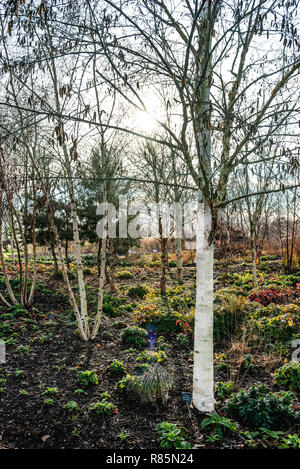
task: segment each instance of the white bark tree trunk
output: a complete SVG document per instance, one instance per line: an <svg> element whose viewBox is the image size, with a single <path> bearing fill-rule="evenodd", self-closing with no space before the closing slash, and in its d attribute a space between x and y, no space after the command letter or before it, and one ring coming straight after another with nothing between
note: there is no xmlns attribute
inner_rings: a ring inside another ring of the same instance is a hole
<svg viewBox="0 0 300 469"><path fill-rule="evenodd" d="M92 332L91 337L93 340L96 336L98 332L100 325L102 313L104 293L105 268L106 262L106 255L107 239L105 236L102 240L101 251L101 261L100 272L99 285L98 302L97 315L96 313L95 323Z"/></svg>
<svg viewBox="0 0 300 469"><path fill-rule="evenodd" d="M12 289L10 283L7 271L4 257L3 253L2 236L2 224L0 224L0 259L1 263L6 286L12 304L17 305L18 303L16 299ZM3 296L1 296L2 302L6 302L5 303L7 307L9 303L5 300Z"/></svg>
<svg viewBox="0 0 300 469"><path fill-rule="evenodd" d="M214 412L214 387L213 364L213 269L214 249L213 244L209 244L209 236L212 224L212 219L210 207L206 204L199 203L197 213L197 231L196 235L197 239L196 262L197 275L196 280L196 302L195 319L194 342L194 365L193 388L193 406L202 412Z"/></svg>
<svg viewBox="0 0 300 469"><path fill-rule="evenodd" d="M34 202L33 212L32 231L32 239L33 261L33 270L32 283L29 295L28 302L29 306L32 306L34 300L35 290L37 279L37 253L36 232L36 214L37 210L36 201L36 195L34 186L34 182L33 184Z"/></svg>
<svg viewBox="0 0 300 469"><path fill-rule="evenodd" d="M250 237L251 235L251 246L252 264L252 284L253 288L257 288L258 286L257 270L256 261L256 257L255 238L255 234L252 230Z"/></svg>
<svg viewBox="0 0 300 469"><path fill-rule="evenodd" d="M14 246L12 236L10 238L11 254L11 257L12 267L14 263Z"/></svg>
<svg viewBox="0 0 300 469"><path fill-rule="evenodd" d="M12 203L10 203L11 211L14 216L15 216L19 230L23 245L24 267L24 279L23 286L22 288L21 278L20 276L20 281L21 285L20 286L22 289L22 294L20 299L23 305L27 305L27 298L28 276L29 272L28 253L28 248L24 232L22 223L19 215ZM21 276L22 269L22 265L21 261L19 262L20 268L20 274Z"/></svg>
<svg viewBox="0 0 300 469"><path fill-rule="evenodd" d="M183 282L183 275L182 256L182 239L180 238L176 238L176 242L177 260L177 275L176 275L178 284L182 284Z"/></svg>
<svg viewBox="0 0 300 469"><path fill-rule="evenodd" d="M70 196L70 201L71 213L73 224L73 232L74 248L76 263L78 280L79 290L80 303L81 307L80 312L82 318L84 329L85 334L88 339L90 334L88 319L87 302L83 269L81 250L78 221L77 211L75 202L74 198L73 187L71 183L69 184Z"/></svg>

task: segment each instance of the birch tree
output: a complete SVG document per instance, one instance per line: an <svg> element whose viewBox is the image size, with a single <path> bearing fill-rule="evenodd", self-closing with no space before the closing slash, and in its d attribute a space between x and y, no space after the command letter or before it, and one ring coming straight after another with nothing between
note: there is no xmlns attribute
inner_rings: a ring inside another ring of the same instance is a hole
<svg viewBox="0 0 300 469"><path fill-rule="evenodd" d="M234 2L232 6L223 1L181 2L179 6L172 2L153 1L149 2L129 2L117 4L106 0L103 30L107 61L119 77L118 91L139 110L147 111L143 98L134 78L140 69L152 77L173 83L180 112L180 138L176 136L164 121L159 123L172 139L164 142L179 149L199 192L198 200L199 204L198 214L199 226L197 245L197 291L195 325L194 371L193 404L199 410L211 412L214 408L213 387L213 242L219 210L229 202L226 189L230 175L235 168L245 164L256 164L256 150L261 151L271 138L279 138L284 123L294 124L298 108L291 91L295 91L296 75L300 65L295 54L299 44L291 17L296 4L292 2L289 9L280 9L275 1ZM278 33L277 46L283 59L280 64L273 57L266 62L267 52L263 47L259 49L262 40L269 40L272 27L272 41ZM190 132L194 137L193 152L188 149L187 140ZM91 28L98 29L93 19L98 12L94 7ZM120 17L126 27L120 34ZM135 34L135 44L131 40L131 34ZM284 37L282 45L279 40L280 35ZM258 158L264 162L263 154Z"/></svg>
<svg viewBox="0 0 300 469"><path fill-rule="evenodd" d="M71 9L61 5L53 8L51 2L43 2L37 11L32 12L26 3L17 9L14 1L6 13L8 34L14 29L13 19L23 12L21 28L29 28L33 37L39 37L33 25L48 25L43 29L55 38L55 46L36 55L32 50L29 64L35 61L50 63L58 57L80 56L84 64L96 59L97 87L105 84L133 114L138 111L149 113L169 137L150 136L136 129L133 121L126 126L99 119L80 106L67 112L58 103L53 109L42 104L37 108L9 100L1 100L0 105L6 107L17 107L19 112L46 116L59 122L63 121L86 124L94 128L101 126L114 127L135 136L166 145L179 153L187 166L194 185L198 192L197 289L195 324L193 403L200 411L211 412L214 408L213 385L213 276L214 240L220 209L235 201L227 196L228 182L234 170L246 164L250 167L268 160L264 148L295 132L299 107L297 77L300 65L297 55L299 48L299 38L297 34L297 4L295 0L283 4L272 0L235 0L228 2L221 0L169 1L153 0L122 0L118 3L108 0L86 0L81 9L77 2L70 2ZM158 86L173 86L176 106L170 120L157 115L146 102L154 84ZM282 180L276 191L289 186ZM243 198L248 194L239 194L235 199ZM173 123L177 124L178 132L173 131ZM191 137L193 142L192 148L187 144Z"/></svg>

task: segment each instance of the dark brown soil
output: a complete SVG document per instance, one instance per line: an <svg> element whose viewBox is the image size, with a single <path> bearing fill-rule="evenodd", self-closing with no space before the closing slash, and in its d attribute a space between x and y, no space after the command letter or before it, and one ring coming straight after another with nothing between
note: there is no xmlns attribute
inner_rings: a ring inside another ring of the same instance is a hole
<svg viewBox="0 0 300 469"><path fill-rule="evenodd" d="M214 444L205 443L200 427L201 421L205 416L191 409L191 418L181 396L181 390L190 391L192 382L192 343L189 349L180 347L174 337L168 335L167 340L169 345L167 350L168 360L164 366L173 376L175 385L167 404L158 403L152 406L143 406L135 402L131 402L116 389L116 383L123 377L115 374L107 368L113 359L121 360L129 373L136 374L136 354L130 353L120 340L120 329L115 327L115 323L121 321L125 324L130 322L130 315L118 318L104 318L97 340L85 343L77 336L73 322L64 316L64 310L68 309L67 305L57 303L55 299L38 293L36 297L36 307L41 313L31 313L25 318L20 318L14 323L15 345L7 345L7 363L1 366L0 378L5 377L6 383L0 397L0 448L67 448L146 449L159 448L155 426L162 421L178 423L183 427L190 442L200 447L239 448L244 447L244 439L240 436L226 437ZM89 409L90 405L99 400L99 394L108 391L118 412L112 415L94 415ZM257 382L271 382L271 369L257 363L251 370L247 370L243 377L243 386ZM82 387L77 382L77 374L79 370L95 370L99 378L99 384L85 388L83 393L76 395L75 390ZM63 407L69 401L77 401L80 411L71 413ZM194 283L195 270L185 268L185 282ZM231 344L217 340L215 347L215 352L223 352ZM228 380L230 376L227 371L216 371L215 381ZM18 351L20 345L30 346L30 354L22 356ZM59 393L52 395L41 394L49 387L58 387ZM118 282L122 285L131 285L136 283L137 279ZM45 398L53 398L54 404L50 406L44 403ZM227 271L227 267L218 266L217 275ZM169 282L170 286L175 276L175 271L171 271ZM153 273L153 283L158 282L158 273ZM16 370L22 370L25 375L16 377ZM129 435L123 442L120 436L121 432ZM49 319L49 313L54 313L54 322ZM237 368L235 372L243 375L243 370ZM29 394L23 395L19 393L23 389ZM222 413L222 408L216 409ZM46 338L44 342L41 336Z"/></svg>

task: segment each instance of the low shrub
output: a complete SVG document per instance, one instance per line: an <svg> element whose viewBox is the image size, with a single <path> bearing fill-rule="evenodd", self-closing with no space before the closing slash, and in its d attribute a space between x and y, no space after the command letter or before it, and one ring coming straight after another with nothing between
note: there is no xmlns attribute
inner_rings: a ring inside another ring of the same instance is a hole
<svg viewBox="0 0 300 469"><path fill-rule="evenodd" d="M9 335L13 330L10 324L6 323L0 323L0 338L5 338L5 336Z"/></svg>
<svg viewBox="0 0 300 469"><path fill-rule="evenodd" d="M290 292L287 290L283 290L272 288L266 288L268 289L259 290L255 290L248 296L248 300L257 302L265 306L267 306L271 303L282 304L284 303L287 297Z"/></svg>
<svg viewBox="0 0 300 469"><path fill-rule="evenodd" d="M242 424L254 428L265 427L269 429L279 429L288 427L299 422L299 412L295 412L291 406L296 396L290 391L286 392L274 393L270 392L265 385L254 385L246 390L242 390L234 395L229 401L225 407L226 415L236 420Z"/></svg>
<svg viewBox="0 0 300 469"><path fill-rule="evenodd" d="M296 285L300 283L300 273L298 273L294 275L286 275L278 276L279 281L280 281L282 286L285 287L296 287Z"/></svg>
<svg viewBox="0 0 300 469"><path fill-rule="evenodd" d="M220 382L216 382L215 388L215 394L216 398L222 401L228 398L233 392L233 382L231 381L227 381L229 382L225 383L222 381Z"/></svg>
<svg viewBox="0 0 300 469"><path fill-rule="evenodd" d="M126 270L122 271L121 271L117 273L117 277L120 279L132 279L134 277L132 273L130 271Z"/></svg>
<svg viewBox="0 0 300 469"><path fill-rule="evenodd" d="M281 315L288 314L296 318L299 316L300 311L298 305L294 304L283 305L279 305L274 303L272 303L265 307L263 307L257 303L258 307L255 307L252 311L251 308L249 312L250 314L250 318L261 319L259 318L266 317L270 318L273 317L277 317ZM254 304L250 303L249 306Z"/></svg>
<svg viewBox="0 0 300 469"><path fill-rule="evenodd" d="M300 437L296 434L289 434L286 439L285 437L283 440L278 446L279 449L300 449Z"/></svg>
<svg viewBox="0 0 300 469"><path fill-rule="evenodd" d="M178 449L191 449L191 444L186 440L182 430L177 424L173 424L168 422L163 422L155 426L155 428L158 433L158 439L161 447L169 449L173 448Z"/></svg>
<svg viewBox="0 0 300 469"><path fill-rule="evenodd" d="M95 370L87 370L85 371L79 371L77 376L77 380L79 384L84 385L82 386L97 385L98 383L98 377Z"/></svg>
<svg viewBox="0 0 300 469"><path fill-rule="evenodd" d="M153 324L158 332L175 333L180 331L180 327L177 321L183 319L184 315L176 311L173 311L166 308L163 308L156 304L150 303L141 305L133 314L132 319L142 327L147 327Z"/></svg>
<svg viewBox="0 0 300 469"><path fill-rule="evenodd" d="M279 256L277 255L264 255L260 257L260 260L263 261L271 261L278 260L279 258Z"/></svg>
<svg viewBox="0 0 300 469"><path fill-rule="evenodd" d="M190 308L195 306L196 299L195 292L191 291L186 291L185 286L181 285L170 288L166 290L166 295L168 303L169 309L174 310L180 312L189 312Z"/></svg>
<svg viewBox="0 0 300 469"><path fill-rule="evenodd" d="M216 413L212 414L201 422L201 429L203 430L208 428L212 430L213 434L207 437L206 441L210 442L214 442L219 440L223 438L226 433L234 432L238 432L238 424L231 421L231 420Z"/></svg>
<svg viewBox="0 0 300 469"><path fill-rule="evenodd" d="M82 262L84 266L91 267L96 266L98 261L97 258L98 258L97 254L86 254L82 256Z"/></svg>
<svg viewBox="0 0 300 469"><path fill-rule="evenodd" d="M73 401L71 401L67 402L64 406L64 409L71 413L72 412L78 411L79 410L79 406L77 402Z"/></svg>
<svg viewBox="0 0 300 469"><path fill-rule="evenodd" d="M273 375L273 380L274 384L284 388L292 391L296 391L300 390L300 363L295 361L291 361L280 368L275 371Z"/></svg>
<svg viewBox="0 0 300 469"><path fill-rule="evenodd" d="M56 387L47 387L45 391L41 394L43 395L52 394L58 394L59 392L58 388Z"/></svg>
<svg viewBox="0 0 300 469"><path fill-rule="evenodd" d="M252 274L248 272L246 274L242 275L243 274L234 273L232 276L233 280L234 278L234 283L233 283L235 287L240 287L243 289L248 291L251 290L252 286Z"/></svg>
<svg viewBox="0 0 300 469"><path fill-rule="evenodd" d="M54 277L52 278L59 279L63 279L63 274L61 270L59 270L56 272L54 271L52 275ZM68 276L70 280L74 279L76 278L76 274L70 270L68 272Z"/></svg>
<svg viewBox="0 0 300 469"><path fill-rule="evenodd" d="M54 400L50 398L48 398L44 400L44 404L48 406L50 406L54 405Z"/></svg>
<svg viewBox="0 0 300 469"><path fill-rule="evenodd" d="M122 310L121 312L120 307L122 304L122 300L119 298L112 296L108 294L104 294L103 301L103 306L102 310L105 315L109 317L118 317L122 315Z"/></svg>
<svg viewBox="0 0 300 469"><path fill-rule="evenodd" d="M295 317L293 313L287 312L272 317L263 317L259 319L251 319L249 323L250 326L258 337L262 338L274 343L275 342L286 343L292 340L293 336L298 332L299 328L299 317Z"/></svg>
<svg viewBox="0 0 300 469"><path fill-rule="evenodd" d="M148 291L148 290L146 287L138 285L137 287L133 287L128 289L127 295L134 298L144 298Z"/></svg>
<svg viewBox="0 0 300 469"><path fill-rule="evenodd" d="M134 326L132 326L124 329L121 334L121 339L123 344L126 345L131 345L139 348L145 346L147 343L148 337L148 333L142 328Z"/></svg>
<svg viewBox="0 0 300 469"><path fill-rule="evenodd" d="M262 272L266 273L270 273L272 270L272 269L269 263L264 261L261 261L259 265L259 270Z"/></svg>
<svg viewBox="0 0 300 469"><path fill-rule="evenodd" d="M228 363L226 355L223 353L218 353L220 354L215 353L214 358L214 364L217 370L222 371L228 371L231 367L230 363Z"/></svg>
<svg viewBox="0 0 300 469"><path fill-rule="evenodd" d="M17 352L21 355L19 356L24 357L25 355L29 355L31 351L31 350L30 346L26 345L21 345L17 347Z"/></svg>
<svg viewBox="0 0 300 469"><path fill-rule="evenodd" d="M21 305L15 305L11 307L10 306L9 310L11 313L15 318L24 317L28 316L28 311Z"/></svg>
<svg viewBox="0 0 300 469"><path fill-rule="evenodd" d="M125 372L125 368L124 364L120 361L116 359L115 359L110 363L109 368L112 372L119 374L124 374Z"/></svg>
<svg viewBox="0 0 300 469"><path fill-rule="evenodd" d="M148 263L150 264L147 264L151 267L155 267L157 268L161 267L161 261L157 260L158 261L152 261Z"/></svg>
<svg viewBox="0 0 300 469"><path fill-rule="evenodd" d="M125 322L119 321L117 321L113 323L112 324L111 326L117 329L123 329L127 327L127 324Z"/></svg>
<svg viewBox="0 0 300 469"><path fill-rule="evenodd" d="M138 383L137 378L135 375L126 374L126 376L120 380L117 384L117 388L119 391L128 393L133 392L138 387Z"/></svg>
<svg viewBox="0 0 300 469"><path fill-rule="evenodd" d="M109 414L117 413L118 411L116 407L113 403L109 402L111 400L111 396L106 392L105 392L100 395L101 401L92 404L89 408L90 411L94 412L99 415L104 414Z"/></svg>
<svg viewBox="0 0 300 469"><path fill-rule="evenodd" d="M191 343L190 338L187 334L183 333L180 333L176 335L176 339L178 343L181 347L187 348L189 347Z"/></svg>
<svg viewBox="0 0 300 469"><path fill-rule="evenodd" d="M163 351L167 349L168 348L168 344L165 340L164 336L161 335L157 338L156 343L158 350L163 350Z"/></svg>
<svg viewBox="0 0 300 469"><path fill-rule="evenodd" d="M167 360L167 356L165 352L161 350L157 352L148 350L142 352L141 353L136 359L136 361L138 361L146 363L161 363Z"/></svg>

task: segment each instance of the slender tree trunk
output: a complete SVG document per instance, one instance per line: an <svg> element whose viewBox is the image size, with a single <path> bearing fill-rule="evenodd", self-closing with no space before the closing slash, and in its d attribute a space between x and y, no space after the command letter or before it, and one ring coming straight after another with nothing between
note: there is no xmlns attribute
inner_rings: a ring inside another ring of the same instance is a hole
<svg viewBox="0 0 300 469"><path fill-rule="evenodd" d="M70 201L71 212L73 224L73 229L74 249L75 253L76 263L78 278L79 292L81 308L80 310L83 322L85 334L88 339L90 334L88 320L87 303L85 285L82 260L80 241L79 232L78 220L73 187L71 180L69 181Z"/></svg>
<svg viewBox="0 0 300 469"><path fill-rule="evenodd" d="M1 303L8 307L11 307L11 304L6 300L2 294L1 292L0 295L0 302L3 302Z"/></svg>
<svg viewBox="0 0 300 469"><path fill-rule="evenodd" d="M111 294L116 292L115 279L115 252L113 243L113 239L109 239L109 245L110 257L109 276L109 280Z"/></svg>
<svg viewBox="0 0 300 469"><path fill-rule="evenodd" d="M76 318L81 337L86 341L88 340L84 329L82 317L81 317L76 300L73 293L64 260L62 244L58 235L57 229L55 224L53 215L51 210L51 206L49 201L46 187L43 184L43 189L46 203L48 211L48 215L52 232L53 232L55 241L58 251L59 258L64 281L66 286L70 303L73 308ZM38 167L35 165L35 168L38 174ZM35 164L34 158L32 156L32 162Z"/></svg>
<svg viewBox="0 0 300 469"><path fill-rule="evenodd" d="M11 218L12 228L13 238L16 246L17 254L19 265L19 288L20 302L22 302L23 292L23 278L22 265L22 261L20 247L18 241L14 223L13 215L11 211Z"/></svg>
<svg viewBox="0 0 300 469"><path fill-rule="evenodd" d="M106 249L107 241L106 237L102 239L101 250L101 265L100 272L99 285L98 304L97 313L96 315L94 327L92 331L91 337L93 340L96 336L98 332L100 326L100 322L102 313L103 302L104 290L105 268L106 262Z"/></svg>
<svg viewBox="0 0 300 469"><path fill-rule="evenodd" d="M69 244L68 239L66 239L65 244L65 256L66 260L67 268L70 269L70 264L69 257L68 248Z"/></svg>
<svg viewBox="0 0 300 469"><path fill-rule="evenodd" d="M82 320L85 335L88 340L90 333L88 319L87 303L85 285L83 270L80 240L77 211L76 201L73 183L73 175L71 162L65 140L64 135L65 133L64 124L60 117L58 118L59 130L59 136L61 140L62 148L64 156L66 172L68 179L68 184L73 231L74 250L75 254L79 290L80 306L80 313ZM59 115L61 112L61 108L59 94L59 84L57 75L55 59L53 54L54 48L51 40L49 44L49 49L51 60L52 69L51 73L53 82L53 87L55 96L56 110ZM49 28L48 24L46 24L47 30L50 38Z"/></svg>
<svg viewBox="0 0 300 469"><path fill-rule="evenodd" d="M55 250L54 244L51 243L50 247L54 263L54 266L55 272L54 274L57 278L59 270L57 258Z"/></svg>
<svg viewBox="0 0 300 469"><path fill-rule="evenodd" d="M253 288L257 288L258 287L257 270L257 265L256 261L257 255L256 251L255 238L255 232L252 230L251 229L250 236L251 247L252 265L252 284Z"/></svg>
<svg viewBox="0 0 300 469"><path fill-rule="evenodd" d="M194 342L194 364L193 387L193 404L199 411L206 412L214 412L214 387L213 364L213 274L214 246L209 241L209 236L212 225L212 220L211 211L208 204L198 204L197 240L196 261L196 302L195 319Z"/></svg>
<svg viewBox="0 0 300 469"><path fill-rule="evenodd" d="M0 222L0 257L2 268L4 278L6 286L11 302L15 305L19 304L18 303L16 299L12 289L10 283L7 271L4 257L3 252L2 232L2 225ZM1 299L4 303L4 304L8 305L9 304L5 301L3 295Z"/></svg>
<svg viewBox="0 0 300 469"><path fill-rule="evenodd" d="M286 265L287 273L291 273L290 270L289 259L290 261L289 252L289 209L288 194L287 196L286 213L287 213L286 224Z"/></svg>
<svg viewBox="0 0 300 469"><path fill-rule="evenodd" d="M161 213L159 211L158 218L158 224L160 241L161 249L161 277L159 286L162 297L166 295L166 277L168 264L167 251L167 240L168 239L163 236L163 230ZM158 185L156 188L156 203L159 203L159 198Z"/></svg>
<svg viewBox="0 0 300 469"><path fill-rule="evenodd" d="M172 253L173 255L176 254L176 241L177 241L175 237L172 243Z"/></svg>
<svg viewBox="0 0 300 469"><path fill-rule="evenodd" d="M23 244L24 260L24 283L23 288L22 301L23 305L26 305L27 301L28 276L29 271L28 264L28 251L27 242L25 236L25 235L21 221L18 213L14 206L11 203L11 207L12 211L16 218ZM20 263L20 273L22 269L22 266Z"/></svg>
<svg viewBox="0 0 300 469"><path fill-rule="evenodd" d="M176 243L177 261L177 271L176 278L178 283L181 284L183 283L183 275L182 256L182 239L180 238L176 238Z"/></svg>
<svg viewBox="0 0 300 469"><path fill-rule="evenodd" d="M103 240L99 239L97 253L97 263L98 275L100 278L101 270L101 249L102 241Z"/></svg>
<svg viewBox="0 0 300 469"><path fill-rule="evenodd" d="M31 306L33 303L37 278L37 253L36 232L36 213L37 209L36 202L36 196L34 184L33 182L34 203L33 211L32 226L32 235L33 257L33 274L32 283L28 300L28 304Z"/></svg>
<svg viewBox="0 0 300 469"><path fill-rule="evenodd" d="M164 296L166 295L166 276L168 263L167 258L167 239L162 237L161 242L161 259L162 269L161 274L160 287L161 295Z"/></svg>
<svg viewBox="0 0 300 469"><path fill-rule="evenodd" d="M13 266L14 263L14 245L12 235L10 238L11 254L11 262Z"/></svg>
<svg viewBox="0 0 300 469"><path fill-rule="evenodd" d="M4 261L3 251L2 236L2 227L0 223L0 253L1 263L3 267L3 262L1 261ZM6 306L9 307L11 307L11 305L4 297L0 291L0 302ZM4 269L2 267L2 269L4 273ZM6 278L5 281L6 283ZM11 239L10 240L11 242Z"/></svg>
<svg viewBox="0 0 300 469"><path fill-rule="evenodd" d="M292 225L291 242L290 248L289 263L289 273L292 273L293 271L293 261L295 242L295 238L296 228L295 230L296 224L296 194L294 197L293 204L294 202L293 215Z"/></svg>

